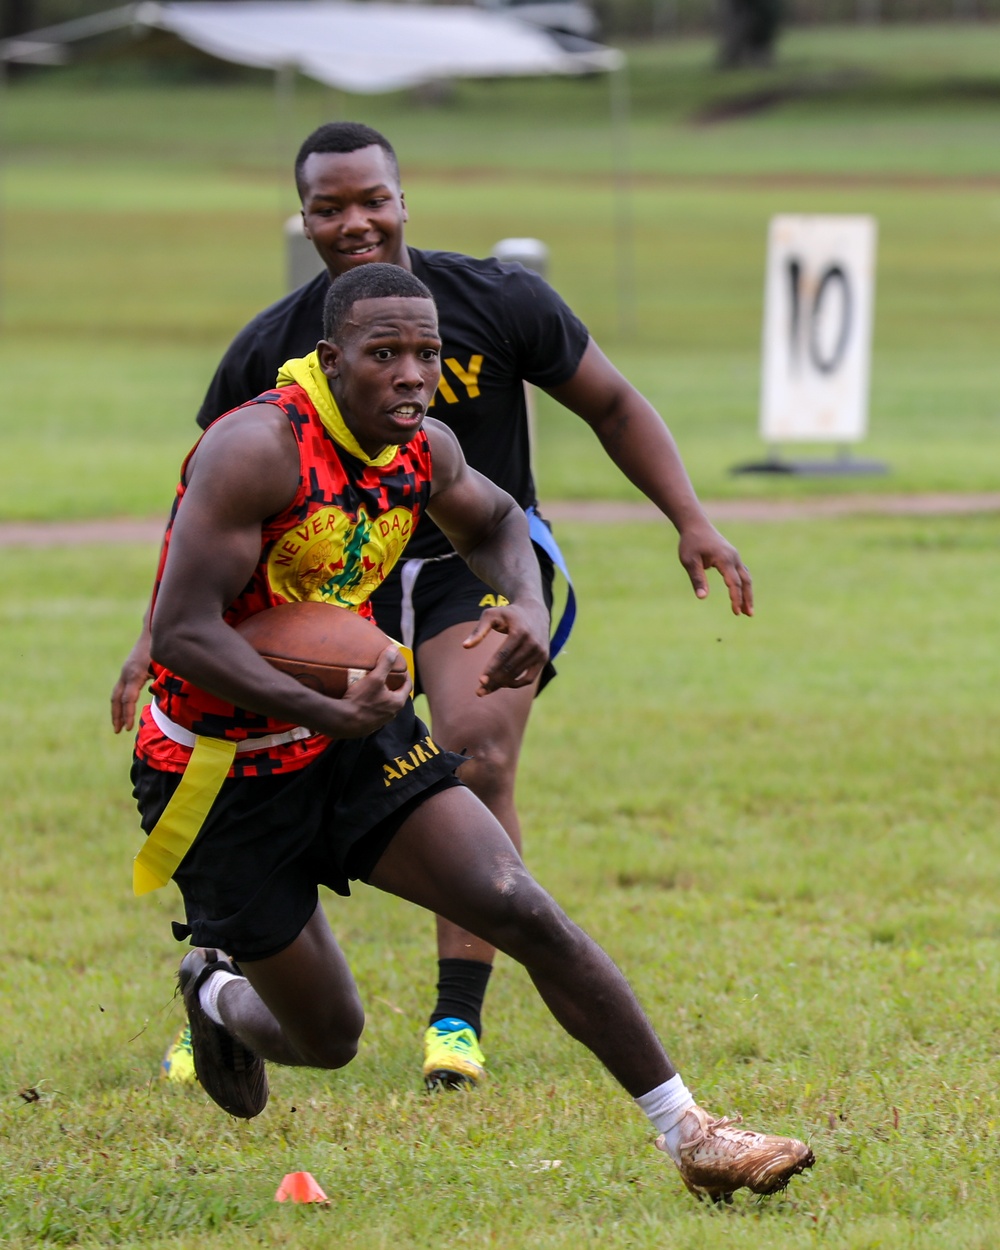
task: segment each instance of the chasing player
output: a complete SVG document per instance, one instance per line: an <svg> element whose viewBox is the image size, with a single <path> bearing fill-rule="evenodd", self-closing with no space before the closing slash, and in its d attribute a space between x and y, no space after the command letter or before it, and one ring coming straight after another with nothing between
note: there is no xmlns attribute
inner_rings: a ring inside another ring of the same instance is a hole
<svg viewBox="0 0 1000 1250"><path fill-rule="evenodd" d="M771 1194L815 1161L804 1142L734 1128L696 1106L619 971L529 875L504 829L453 773L462 760L433 742L413 712L409 682L394 692L385 684L395 647L340 700L327 699L266 664L233 628L249 616L287 599L353 600L361 612L391 555L376 521L394 516L406 534L426 509L464 560L506 603L486 610L466 641L483 704L500 690L531 688L548 656L548 612L524 514L511 497L468 466L452 432L426 415L440 380L441 341L431 292L411 272L373 263L335 281L325 302L324 337L313 356L287 364L283 384L212 425L185 463L161 555L150 616L155 698L141 717L132 778L148 841L138 859L162 850L200 802L207 808L175 873L195 949L181 961L179 979L190 1022L196 1072L209 1096L232 1115L249 1118L261 1113L269 1096L265 1062L336 1069L354 1057L365 1019L353 979L318 899L320 883L346 895L355 878L440 914L521 962L559 1024L594 1053L646 1113L690 1191L720 1201L740 1187ZM317 581L309 534L330 536L326 582Z"/></svg>

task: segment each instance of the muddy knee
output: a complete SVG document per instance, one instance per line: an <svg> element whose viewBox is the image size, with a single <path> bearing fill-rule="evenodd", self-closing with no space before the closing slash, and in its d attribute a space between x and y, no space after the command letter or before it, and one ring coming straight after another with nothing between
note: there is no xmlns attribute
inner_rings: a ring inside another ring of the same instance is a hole
<svg viewBox="0 0 1000 1250"><path fill-rule="evenodd" d="M519 863L497 881L497 902L493 933L487 939L523 964L537 964L541 958L569 959L581 935L577 926L571 922L559 906Z"/></svg>

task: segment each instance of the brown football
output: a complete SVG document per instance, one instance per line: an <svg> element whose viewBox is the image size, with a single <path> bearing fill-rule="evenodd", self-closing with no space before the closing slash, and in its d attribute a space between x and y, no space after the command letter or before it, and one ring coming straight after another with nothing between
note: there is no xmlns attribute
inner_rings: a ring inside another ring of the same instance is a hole
<svg viewBox="0 0 1000 1250"><path fill-rule="evenodd" d="M372 622L342 607L322 602L306 601L279 605L251 616L235 628L262 657L275 667L317 692L333 698L341 698L349 686L373 668L382 652L393 641ZM389 689L399 689L406 679L407 665L401 652L386 679Z"/></svg>

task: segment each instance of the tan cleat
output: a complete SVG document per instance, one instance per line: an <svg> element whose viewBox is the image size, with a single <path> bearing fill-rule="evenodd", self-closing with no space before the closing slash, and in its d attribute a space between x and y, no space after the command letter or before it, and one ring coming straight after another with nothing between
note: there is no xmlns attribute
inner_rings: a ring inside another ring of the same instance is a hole
<svg viewBox="0 0 1000 1250"><path fill-rule="evenodd" d="M812 1151L803 1141L732 1127L737 1122L727 1118L713 1119L700 1107L694 1106L687 1113L686 1119L690 1132L679 1147L679 1157L674 1161L688 1190L697 1197L715 1202L729 1202L733 1192L744 1187L758 1194L772 1194L785 1188L792 1177L813 1166L815 1159ZM659 1137L656 1144L659 1149L666 1150L664 1137Z"/></svg>

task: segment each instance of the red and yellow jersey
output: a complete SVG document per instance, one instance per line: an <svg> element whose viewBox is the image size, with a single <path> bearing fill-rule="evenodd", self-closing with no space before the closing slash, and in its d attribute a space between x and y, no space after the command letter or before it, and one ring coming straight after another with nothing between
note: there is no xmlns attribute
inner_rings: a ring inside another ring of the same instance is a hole
<svg viewBox="0 0 1000 1250"><path fill-rule="evenodd" d="M332 603L371 617L370 597L397 561L426 505L431 489L431 450L423 430L410 443L372 461L360 459L331 436L304 388L294 383L264 394L250 402L272 404L285 411L299 447L299 483L291 505L262 524L260 559L251 580L222 616L231 627L263 610L282 603L307 600ZM152 693L160 709L173 723L195 734L236 740L282 733L293 726L238 707L207 692L155 663ZM329 745L329 739L316 735L269 749L238 754L230 776L260 776L302 767ZM146 708L141 716L136 751L143 760L161 770L183 772L191 751L161 734ZM162 550L153 599L153 612L174 522L186 490L182 471Z"/></svg>

